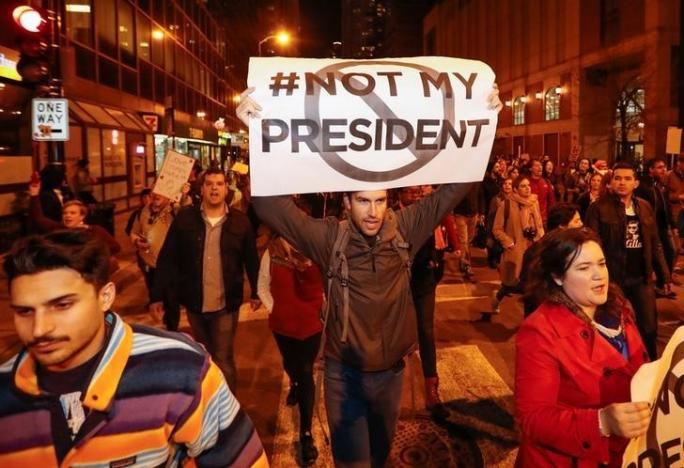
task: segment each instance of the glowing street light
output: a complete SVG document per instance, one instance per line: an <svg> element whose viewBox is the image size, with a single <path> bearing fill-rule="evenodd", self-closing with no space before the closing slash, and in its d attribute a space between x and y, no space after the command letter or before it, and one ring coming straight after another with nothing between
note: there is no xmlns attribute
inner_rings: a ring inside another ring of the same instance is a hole
<svg viewBox="0 0 684 468"><path fill-rule="evenodd" d="M258 53L260 57L262 54L262 45L271 39L276 39L279 44L284 45L288 44L290 40L290 35L287 31L282 31L276 34L267 36L258 43Z"/></svg>

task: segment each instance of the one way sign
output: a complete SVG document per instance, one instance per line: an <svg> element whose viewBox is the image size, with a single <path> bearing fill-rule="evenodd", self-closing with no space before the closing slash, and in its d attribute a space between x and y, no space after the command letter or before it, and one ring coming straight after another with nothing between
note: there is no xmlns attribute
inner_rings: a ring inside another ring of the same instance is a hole
<svg viewBox="0 0 684 468"><path fill-rule="evenodd" d="M69 141L69 134L68 100L61 98L34 98L32 101L32 137L34 141Z"/></svg>

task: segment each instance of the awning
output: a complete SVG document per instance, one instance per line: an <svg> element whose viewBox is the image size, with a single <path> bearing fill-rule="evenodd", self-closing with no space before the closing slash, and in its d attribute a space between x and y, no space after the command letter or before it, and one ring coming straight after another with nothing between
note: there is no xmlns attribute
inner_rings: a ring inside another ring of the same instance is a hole
<svg viewBox="0 0 684 468"><path fill-rule="evenodd" d="M130 131L146 133L154 133L136 113L81 101L70 99L69 104L70 117L84 125L96 126L110 128L122 128Z"/></svg>

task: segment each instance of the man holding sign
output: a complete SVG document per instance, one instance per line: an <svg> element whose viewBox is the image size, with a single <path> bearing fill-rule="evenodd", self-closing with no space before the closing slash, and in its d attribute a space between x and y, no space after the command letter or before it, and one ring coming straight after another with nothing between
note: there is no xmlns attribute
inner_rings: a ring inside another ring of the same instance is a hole
<svg viewBox="0 0 684 468"><path fill-rule="evenodd" d="M382 466L387 460L400 409L404 357L415 348L417 326L409 281L411 260L418 246L423 245L437 225L471 187L467 182L481 180L491 150L499 101L492 71L482 63L454 59L428 58L344 62L331 60L251 59L248 91L244 92L236 115L250 127L253 204L259 216L329 274L325 334L325 401L335 466ZM289 197L274 197L281 194L346 190L343 200L349 219L341 222L333 218L316 220L301 213ZM447 183L435 193L397 213L388 208L386 188L427 183ZM320 118L323 112L344 112L353 118ZM262 110L255 100L267 107L261 120L258 112ZM443 119L429 119L438 110ZM412 118L399 118L400 111Z"/></svg>

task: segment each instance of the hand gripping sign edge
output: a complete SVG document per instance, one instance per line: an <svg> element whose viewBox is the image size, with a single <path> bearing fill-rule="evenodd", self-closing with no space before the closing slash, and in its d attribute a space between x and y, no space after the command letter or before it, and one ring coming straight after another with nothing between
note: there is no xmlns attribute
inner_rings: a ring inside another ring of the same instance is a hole
<svg viewBox="0 0 684 468"><path fill-rule="evenodd" d="M383 172L366 170L355 166L342 159L337 152L319 150L319 154L325 163L335 171L347 177L364 182L385 182L395 180L414 172L432 161L442 150L438 149L432 150L416 150L414 140L408 148L417 160L398 168ZM317 71L316 74L322 77L329 72L335 73L335 78L339 80L340 70L346 68L361 65L392 65L416 69L431 74L433 78L438 74L436 70L414 63L378 60L368 61L349 61L332 64ZM320 88L316 88L314 94L305 96L305 114L308 119L315 120L321 126L321 121L319 109ZM454 118L454 110L453 97L444 96L444 91L440 87L443 97L443 108L445 112L444 119L453 122ZM371 93L365 99L372 109L382 108L391 113L390 109L385 105L375 93ZM317 148L322 148L320 134L316 141ZM437 140L442 139L443 127L437 136Z"/></svg>

